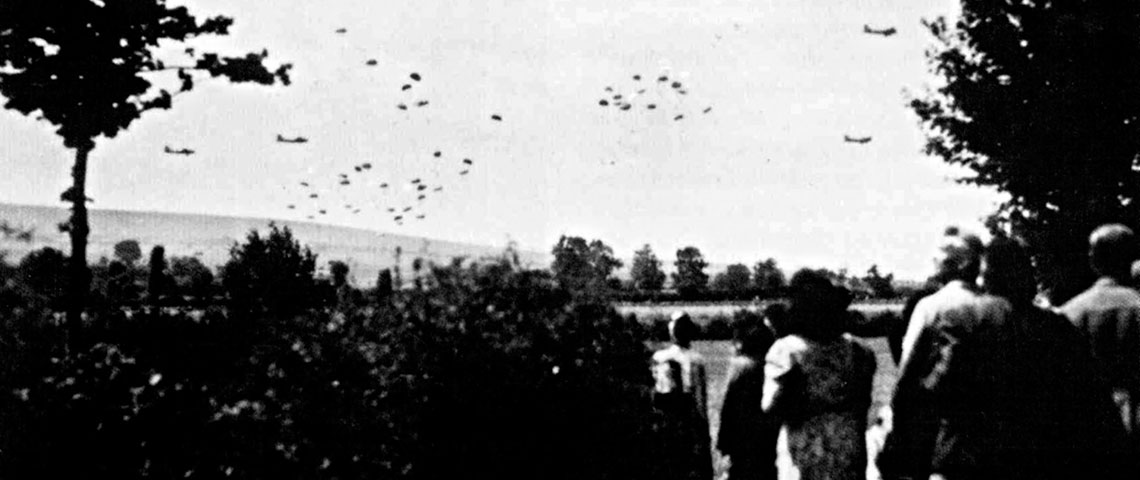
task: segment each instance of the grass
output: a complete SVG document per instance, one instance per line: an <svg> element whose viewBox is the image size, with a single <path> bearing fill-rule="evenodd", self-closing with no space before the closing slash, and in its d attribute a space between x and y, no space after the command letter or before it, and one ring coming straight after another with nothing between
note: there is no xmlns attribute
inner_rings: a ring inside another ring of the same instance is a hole
<svg viewBox="0 0 1140 480"><path fill-rule="evenodd" d="M715 440L720 423L720 410L723 400L727 380L726 376L729 360L733 354L732 341L697 341L693 347L706 358L708 379L710 436ZM868 338L858 340L871 349L876 355L878 366L874 380L872 395L873 405L868 413L870 418L879 408L888 403L897 373L897 368L894 363L884 338ZM715 478L721 478L721 460L718 452L714 450L713 455L716 472Z"/></svg>

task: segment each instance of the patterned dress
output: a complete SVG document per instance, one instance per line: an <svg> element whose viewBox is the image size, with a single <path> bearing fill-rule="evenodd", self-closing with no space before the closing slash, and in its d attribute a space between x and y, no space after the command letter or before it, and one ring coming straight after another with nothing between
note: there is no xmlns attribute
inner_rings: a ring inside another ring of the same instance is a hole
<svg viewBox="0 0 1140 480"><path fill-rule="evenodd" d="M780 480L849 480L865 478L867 457L865 433L876 363L873 353L847 336L819 342L794 334L778 340L766 356L764 398L764 409L784 420L777 445L777 467Z"/></svg>

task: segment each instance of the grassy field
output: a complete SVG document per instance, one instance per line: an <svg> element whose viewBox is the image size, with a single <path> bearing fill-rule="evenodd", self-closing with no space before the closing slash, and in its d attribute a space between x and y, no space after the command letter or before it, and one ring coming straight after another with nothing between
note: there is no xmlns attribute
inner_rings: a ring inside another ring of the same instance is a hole
<svg viewBox="0 0 1140 480"><path fill-rule="evenodd" d="M667 317L676 310L685 310L697 321L720 315L730 316L738 310L748 310L757 311L762 308L763 304L752 302L734 303L724 302L722 303L664 304L644 304L622 303L616 305L617 310L623 314L633 313L640 319L644 319L656 317ZM901 311L902 307L901 303L857 303L852 305L851 309L870 317L885 311Z"/></svg>
<svg viewBox="0 0 1140 480"><path fill-rule="evenodd" d="M727 367L733 352L732 344L728 341L698 341L694 347L707 359L709 382L709 402L710 436L715 440L720 422L720 409L725 391ZM873 404L869 416L888 401L897 373L897 369L890 355L885 339L881 338L859 340L875 352L878 363L872 394ZM714 452L714 461L718 468L716 479L720 477L720 460L718 452Z"/></svg>

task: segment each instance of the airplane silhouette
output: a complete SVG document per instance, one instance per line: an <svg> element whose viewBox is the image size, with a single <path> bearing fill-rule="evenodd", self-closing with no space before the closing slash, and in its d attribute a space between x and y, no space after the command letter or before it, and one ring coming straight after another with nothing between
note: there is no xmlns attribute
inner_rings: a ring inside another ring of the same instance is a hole
<svg viewBox="0 0 1140 480"><path fill-rule="evenodd" d="M278 133L276 140L277 142L284 143L295 143L300 144L309 142L307 138L299 136L294 138L287 138Z"/></svg>
<svg viewBox="0 0 1140 480"><path fill-rule="evenodd" d="M866 144L872 140L872 136L862 137L852 137L848 135L844 135L844 141L850 143Z"/></svg>
<svg viewBox="0 0 1140 480"><path fill-rule="evenodd" d="M196 152L190 149L184 148L176 150L169 146L165 146L164 151L165 153L175 155L184 155L188 156L193 154Z"/></svg>
<svg viewBox="0 0 1140 480"><path fill-rule="evenodd" d="M892 36L898 32L894 27L890 27L885 29L874 29L867 25L864 25L863 32L867 34L879 35L886 37Z"/></svg>

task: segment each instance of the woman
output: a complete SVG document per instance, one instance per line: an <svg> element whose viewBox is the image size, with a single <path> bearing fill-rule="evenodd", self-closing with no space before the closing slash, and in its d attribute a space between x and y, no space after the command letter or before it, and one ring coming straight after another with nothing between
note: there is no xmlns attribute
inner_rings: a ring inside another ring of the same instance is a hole
<svg viewBox="0 0 1140 480"><path fill-rule="evenodd" d="M1036 284L1030 258L1025 248L1016 240L998 237L985 249L979 283L987 293L1006 299L1013 307L1011 318L1006 328L1012 355L1005 357L1012 368L1003 384L1007 386L1001 394L1007 398L1008 422L993 425L1007 441L1003 459L1008 471L1003 473L1004 478L1048 479L1079 478L1110 478L1124 469L1122 445L1123 428L1115 416L1108 387L1095 368L1086 343L1076 329L1062 316L1035 306Z"/></svg>
<svg viewBox="0 0 1140 480"><path fill-rule="evenodd" d="M840 480L865 478L867 457L865 435L876 361L872 352L844 334L847 300L826 278L814 272L804 270L794 275L790 283L792 293L788 319L789 335L774 342L766 357L762 409L783 421L777 445L777 468L780 480Z"/></svg>

